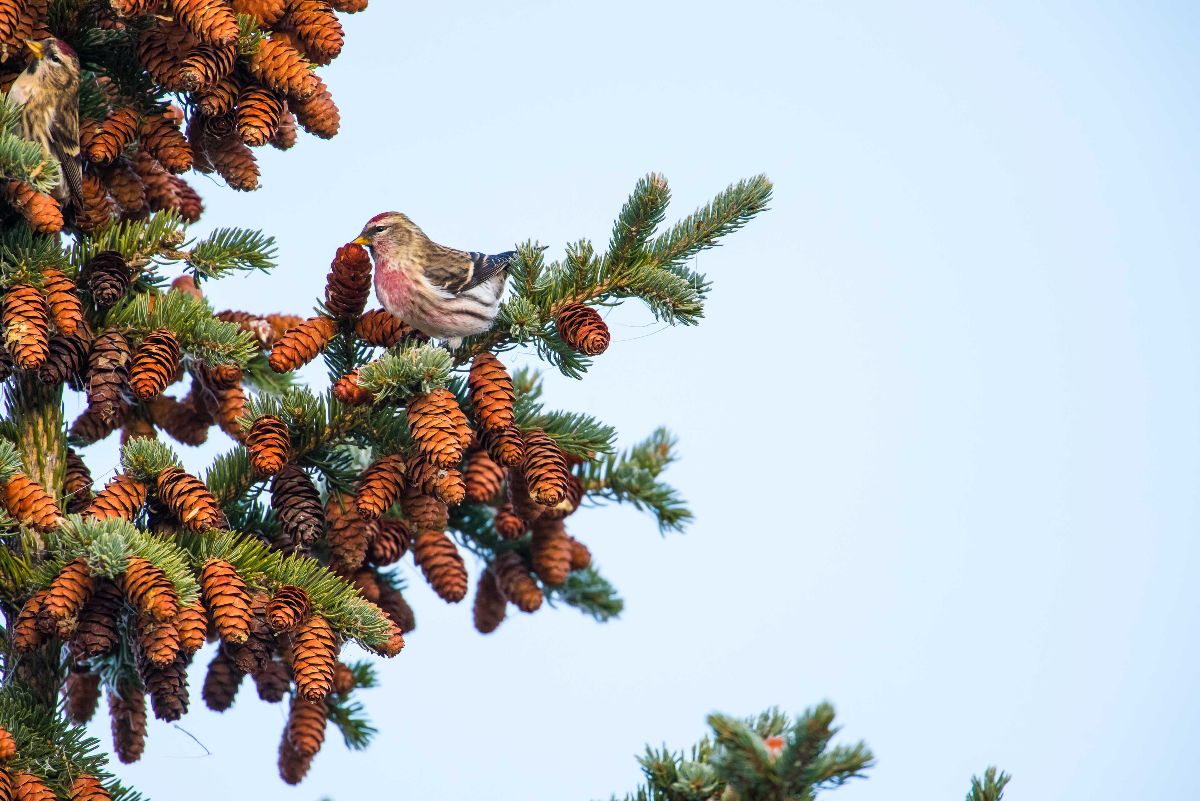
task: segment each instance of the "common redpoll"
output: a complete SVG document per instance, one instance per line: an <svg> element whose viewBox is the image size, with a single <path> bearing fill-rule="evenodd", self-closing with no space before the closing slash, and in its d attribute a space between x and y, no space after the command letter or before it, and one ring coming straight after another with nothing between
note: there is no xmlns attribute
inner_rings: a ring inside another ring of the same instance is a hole
<svg viewBox="0 0 1200 801"><path fill-rule="evenodd" d="M54 38L26 42L34 58L12 84L8 98L21 108L22 137L41 144L45 151L59 162L64 180L51 192L58 200L64 201L69 197L79 203L82 198L82 176L80 160L79 103L80 65L74 50L66 43Z"/></svg>
<svg viewBox="0 0 1200 801"><path fill-rule="evenodd" d="M370 248L375 268L375 289L383 306L394 315L429 336L446 340L454 348L463 337L488 331L497 315L509 263L517 252L511 251L491 255L448 248L432 241L404 213L385 212L370 219L355 242Z"/></svg>

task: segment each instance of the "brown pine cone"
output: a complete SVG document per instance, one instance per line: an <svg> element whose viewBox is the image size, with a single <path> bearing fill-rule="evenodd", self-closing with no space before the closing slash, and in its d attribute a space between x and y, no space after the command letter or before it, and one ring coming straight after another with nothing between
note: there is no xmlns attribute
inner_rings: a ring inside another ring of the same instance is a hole
<svg viewBox="0 0 1200 801"><path fill-rule="evenodd" d="M281 114L279 123L269 143L278 150L285 151L294 146L297 140L297 125L295 117L286 104Z"/></svg>
<svg viewBox="0 0 1200 801"><path fill-rule="evenodd" d="M27 653L37 649L47 641L47 634L38 625L38 619L46 591L42 589L32 594L21 607L16 623L12 627L12 645L18 653Z"/></svg>
<svg viewBox="0 0 1200 801"><path fill-rule="evenodd" d="M366 519L377 519L395 503L399 500L405 486L405 460L402 454L391 454L376 459L362 474L356 497L356 505L359 515Z"/></svg>
<svg viewBox="0 0 1200 801"><path fill-rule="evenodd" d="M154 81L170 91L182 91L178 73L181 62L185 54L197 45L195 40L183 26L170 23L162 22L142 32L138 38L136 51L138 59Z"/></svg>
<svg viewBox="0 0 1200 801"><path fill-rule="evenodd" d="M208 117L218 117L232 111L237 103L240 90L239 84L235 77L228 76L207 86L198 93L197 108L200 113Z"/></svg>
<svg viewBox="0 0 1200 801"><path fill-rule="evenodd" d="M309 63L295 48L275 36L262 41L257 50L246 59L246 66L251 75L263 84L288 96L290 100L303 101L313 96L320 87L319 79L310 70Z"/></svg>
<svg viewBox="0 0 1200 801"><path fill-rule="evenodd" d="M68 642L68 649L72 657L77 661L110 654L120 641L117 619L125 602L120 591L114 583L106 579L100 579L95 591L79 616L75 629Z"/></svg>
<svg viewBox="0 0 1200 801"><path fill-rule="evenodd" d="M359 371L355 370L337 379L332 388L333 395L339 402L351 406L357 406L366 405L375 401L372 393L364 388L359 383Z"/></svg>
<svg viewBox="0 0 1200 801"><path fill-rule="evenodd" d="M289 537L293 550L307 550L325 530L325 514L319 493L306 472L289 464L273 478L271 486L271 503L282 529Z"/></svg>
<svg viewBox="0 0 1200 801"><path fill-rule="evenodd" d="M338 662L335 666L333 684L333 691L339 695L346 696L355 689L356 682L353 671L343 662Z"/></svg>
<svg viewBox="0 0 1200 801"><path fill-rule="evenodd" d="M83 271L87 281L88 288L94 302L101 308L110 308L125 296L130 286L132 276L129 267L117 251L100 251L89 260Z"/></svg>
<svg viewBox="0 0 1200 801"><path fill-rule="evenodd" d="M169 722L177 721L187 712L189 701L187 682L186 662L181 658L177 658L160 666L146 660L139 664L139 672L151 700L151 704L154 715L157 719Z"/></svg>
<svg viewBox="0 0 1200 801"><path fill-rule="evenodd" d="M267 623L276 631L289 631L297 627L309 614L311 606L307 593L300 587L292 585L283 585L276 590L267 607L266 614Z"/></svg>
<svg viewBox="0 0 1200 801"><path fill-rule="evenodd" d="M49 333L49 309L46 299L38 289L26 284L14 284L4 295L1 319L4 331L4 344L7 352L11 354L18 365L25 369L37 369L48 357Z"/></svg>
<svg viewBox="0 0 1200 801"><path fill-rule="evenodd" d="M368 5L368 0L331 0L330 4L336 11L347 13L355 13L366 9Z"/></svg>
<svg viewBox="0 0 1200 801"><path fill-rule="evenodd" d="M401 506L405 520L412 531L439 530L444 530L448 523L449 515L447 505L443 502L431 496L422 494L410 488L401 498Z"/></svg>
<svg viewBox="0 0 1200 801"><path fill-rule="evenodd" d="M373 603L378 602L381 592L381 577L378 571L364 567L356 570L349 577L350 581L364 598Z"/></svg>
<svg viewBox="0 0 1200 801"><path fill-rule="evenodd" d="M362 314L371 288L372 265L370 257L365 248L360 245L351 243L339 248L331 264L331 268L328 274L325 295L325 305L329 312L336 317L357 317Z"/></svg>
<svg viewBox="0 0 1200 801"><path fill-rule="evenodd" d="M179 87L186 92L196 92L215 85L231 76L237 59L237 48L231 44L219 44L203 43L191 50L180 61L176 71L176 80Z"/></svg>
<svg viewBox="0 0 1200 801"><path fill-rule="evenodd" d="M523 473L519 470L514 469L508 471L507 487L508 493L508 503L514 513L528 523L538 519L545 513L546 507L535 502L532 498Z"/></svg>
<svg viewBox="0 0 1200 801"><path fill-rule="evenodd" d="M17 753L16 741L8 730L0 726L0 761L6 762L16 757Z"/></svg>
<svg viewBox="0 0 1200 801"><path fill-rule="evenodd" d="M260 146L267 143L273 135L278 125L284 106L284 99L274 91L258 85L250 84L241 89L237 102L237 131L243 143L249 146Z"/></svg>
<svg viewBox="0 0 1200 801"><path fill-rule="evenodd" d="M22 16L25 10L25 3L21 0L4 0L0 5L0 41L8 42L20 25Z"/></svg>
<svg viewBox="0 0 1200 801"><path fill-rule="evenodd" d="M464 476L466 498L477 503L488 503L498 496L502 489L505 475L503 468L494 462L486 451L480 450L470 454Z"/></svg>
<svg viewBox="0 0 1200 801"><path fill-rule="evenodd" d="M95 497L83 512L84 516L103 520L117 518L132 520L142 508L146 501L148 488L144 482L122 473L115 475Z"/></svg>
<svg viewBox="0 0 1200 801"><path fill-rule="evenodd" d="M41 777L29 772L19 771L13 774L13 796L20 801L57 801L54 793Z"/></svg>
<svg viewBox="0 0 1200 801"><path fill-rule="evenodd" d="M294 748L286 734L286 729L284 735L281 739L279 750L278 767L281 779L289 785L298 785L305 777L310 767L313 758L301 756Z"/></svg>
<svg viewBox="0 0 1200 801"><path fill-rule="evenodd" d="M75 336L65 336L57 334L50 338L47 358L37 370L38 380L47 385L60 385L67 382L73 389L81 390L84 388L82 376L90 348L90 342Z"/></svg>
<svg viewBox="0 0 1200 801"><path fill-rule="evenodd" d="M218 649L216 654L208 666L202 689L202 698L209 709L219 712L224 712L232 706L242 680L245 674L235 666L222 649Z"/></svg>
<svg viewBox="0 0 1200 801"><path fill-rule="evenodd" d="M104 439L119 427L121 423L119 418L106 421L86 409L72 424L69 430L70 440L76 444L89 445Z"/></svg>
<svg viewBox="0 0 1200 801"><path fill-rule="evenodd" d="M408 483L416 491L422 494L430 495L450 506L461 504L466 497L466 489L462 473L455 467L445 469L436 467L417 456L410 459L408 466Z"/></svg>
<svg viewBox="0 0 1200 801"><path fill-rule="evenodd" d="M120 586L127 598L140 613L155 621L164 622L174 619L179 610L179 599L173 584L163 571L144 558L136 556L129 556L126 568L120 579Z"/></svg>
<svg viewBox="0 0 1200 801"><path fill-rule="evenodd" d="M489 352L482 352L474 358L468 379L470 399L478 421L483 429L491 430L507 428L515 424L514 406L514 391L511 377L505 367L496 356Z"/></svg>
<svg viewBox="0 0 1200 801"><path fill-rule="evenodd" d="M76 283L59 270L51 268L43 271L43 289L47 302L50 318L61 335L73 336L86 326L84 318L82 304L78 296Z"/></svg>
<svg viewBox="0 0 1200 801"><path fill-rule="evenodd" d="M411 533L404 521L392 519L383 519L378 522L378 528L375 536L369 545L368 552L369 561L378 566L390 565L400 560L408 551L411 540Z"/></svg>
<svg viewBox="0 0 1200 801"><path fill-rule="evenodd" d="M262 592L256 592L251 599L250 606L251 616L249 624L249 635L244 643L238 644L223 643L225 650L234 663L241 671L251 674L259 672L272 659L275 648L275 638L265 619L269 596Z"/></svg>
<svg viewBox="0 0 1200 801"><path fill-rule="evenodd" d="M563 499L556 505L544 508L539 519L552 520L561 520L575 512L581 504L585 491L580 479L572 473L567 473L566 480L566 493Z"/></svg>
<svg viewBox="0 0 1200 801"><path fill-rule="evenodd" d="M210 615L222 640L232 644L245 643L250 634L251 610L249 590L232 564L224 560L210 559L205 564L199 576L199 580L204 604Z"/></svg>
<svg viewBox="0 0 1200 801"><path fill-rule="evenodd" d="M176 20L181 24L194 36L203 42L232 45L238 37L238 25L233 10L222 0L171 0Z"/></svg>
<svg viewBox="0 0 1200 801"><path fill-rule="evenodd" d="M261 670L253 676L259 698L267 703L279 703L286 697L291 686L291 677L288 669L282 662L271 660L265 664Z"/></svg>
<svg viewBox="0 0 1200 801"><path fill-rule="evenodd" d="M127 160L122 158L118 160L104 170L102 174L109 193L125 215L136 215L145 209L147 204L146 188L139 176Z"/></svg>
<svg viewBox="0 0 1200 801"><path fill-rule="evenodd" d="M406 339L423 340L428 339L385 309L374 309L362 315L355 325L355 332L367 344L380 347L394 347Z"/></svg>
<svg viewBox="0 0 1200 801"><path fill-rule="evenodd" d="M297 752L303 756L311 757L318 752L324 742L326 719L324 703L311 703L299 697L293 697L290 708L286 735Z"/></svg>
<svg viewBox="0 0 1200 801"><path fill-rule="evenodd" d="M239 421L245 415L246 397L244 390L240 383L231 387L217 391L218 403L216 415L217 421L221 430L233 439L239 441L244 439L245 433Z"/></svg>
<svg viewBox="0 0 1200 801"><path fill-rule="evenodd" d="M243 371L238 365L229 363L210 366L200 362L193 362L193 372L200 380L203 386L215 392L241 385L244 375Z"/></svg>
<svg viewBox="0 0 1200 801"><path fill-rule="evenodd" d="M609 345L611 337L608 327L598 312L591 307L578 303L567 306L559 313L555 321L556 328L561 338L573 349L586 356L595 356L603 353Z"/></svg>
<svg viewBox="0 0 1200 801"><path fill-rule="evenodd" d="M159 162L144 151L140 150L135 153L133 162L135 171L142 182L146 197L147 208L151 211L178 210L182 202L176 191L176 185L172 180L173 176Z"/></svg>
<svg viewBox="0 0 1200 801"><path fill-rule="evenodd" d="M139 644L142 654L149 663L157 667L162 667L175 660L181 649L181 641L179 632L173 622L155 622L151 620L144 620L139 623L138 630Z"/></svg>
<svg viewBox="0 0 1200 801"><path fill-rule="evenodd" d="M113 112L103 121L82 129L82 148L87 159L93 163L103 165L110 164L120 156L137 138L139 120L137 111L129 107L122 107Z"/></svg>
<svg viewBox="0 0 1200 801"><path fill-rule="evenodd" d="M4 504L9 513L20 522L30 525L42 531L50 531L57 527L61 518L61 513L53 499L42 486L21 472L16 472L8 481L4 488Z"/></svg>
<svg viewBox="0 0 1200 801"><path fill-rule="evenodd" d="M564 456L554 440L542 431L533 429L525 434L526 455L521 470L529 489L530 497L537 503L544 506L555 506L566 497L569 472Z"/></svg>
<svg viewBox="0 0 1200 801"><path fill-rule="evenodd" d="M176 202L175 208L184 220L190 223L194 223L198 221L203 213L204 207L202 199L193 187L181 178L177 176L169 176L168 179L174 191Z"/></svg>
<svg viewBox="0 0 1200 801"><path fill-rule="evenodd" d="M252 468L264 475L275 475L286 465L291 446L287 425L279 418L269 415L264 415L255 419L246 434L245 443Z"/></svg>
<svg viewBox="0 0 1200 801"><path fill-rule="evenodd" d="M174 378L179 370L181 353L179 341L173 332L164 327L150 332L145 336L133 357L130 372L130 386L135 396L141 400L148 400L160 394Z"/></svg>
<svg viewBox="0 0 1200 801"><path fill-rule="evenodd" d="M424 395L416 395L410 401L407 408L409 429L418 451L433 465L444 468L455 466L463 459L463 431L469 427L453 393L447 389L439 389Z"/></svg>
<svg viewBox="0 0 1200 801"><path fill-rule="evenodd" d="M168 467L157 475L156 486L158 497L179 520L187 528L194 531L202 531L224 525L224 516L216 499L202 481L177 467Z"/></svg>
<svg viewBox="0 0 1200 801"><path fill-rule="evenodd" d="M89 774L81 774L76 777L70 786L69 793L70 801L111 801L111 796L98 778Z"/></svg>
<svg viewBox="0 0 1200 801"><path fill-rule="evenodd" d="M83 173L81 203L74 218L74 226L85 232L92 232L104 227L114 218L117 212L116 203L108 194L108 190L101 178L96 173L89 171Z"/></svg>
<svg viewBox="0 0 1200 801"><path fill-rule="evenodd" d="M66 563L48 587L41 608L42 614L59 623L76 618L95 592L97 584L84 557L78 557Z"/></svg>
<svg viewBox="0 0 1200 801"><path fill-rule="evenodd" d="M327 86L318 78L314 93L306 100L291 100L290 107L296 121L306 132L323 139L331 139L340 131L340 111Z"/></svg>
<svg viewBox="0 0 1200 801"><path fill-rule="evenodd" d="M318 703L328 695L332 688L333 673L339 650L338 638L324 617L313 614L298 629L293 640L293 661L292 666L297 689L301 697L312 703Z"/></svg>
<svg viewBox="0 0 1200 801"><path fill-rule="evenodd" d="M108 699L114 746L113 750L122 763L129 764L139 760L144 750L146 727L145 698L141 690L124 682L116 692L109 691Z"/></svg>
<svg viewBox="0 0 1200 801"><path fill-rule="evenodd" d="M379 598L376 602L398 628L405 633L415 630L415 615L400 590L385 581L380 581L379 586Z"/></svg>
<svg viewBox="0 0 1200 801"><path fill-rule="evenodd" d="M344 41L344 33L341 25L329 5L321 0L291 0L282 22L282 27L294 33L302 44L305 51L314 62L323 65L328 64L340 54Z"/></svg>
<svg viewBox="0 0 1200 801"><path fill-rule="evenodd" d="M525 563L516 552L508 551L498 555L491 568L495 573L498 587L505 597L524 613L531 613L540 608L544 599L543 593L531 575Z"/></svg>
<svg viewBox="0 0 1200 801"><path fill-rule="evenodd" d="M304 318L298 315L275 313L267 314L264 318L270 329L270 336L266 341L266 346L271 347L290 330L306 322Z"/></svg>
<svg viewBox="0 0 1200 801"><path fill-rule="evenodd" d="M524 440L519 429L515 425L491 430L484 429L479 432L479 439L494 461L502 467L511 468L521 464L525 457L525 447Z"/></svg>
<svg viewBox="0 0 1200 801"><path fill-rule="evenodd" d="M68 448L63 490L67 511L71 513L78 513L88 504L93 496L92 487L93 481L88 467L79 455L72 449Z"/></svg>
<svg viewBox="0 0 1200 801"><path fill-rule="evenodd" d="M207 640L208 626L208 615L200 600L181 608L173 622L179 634L180 646L184 653L188 655L193 654L202 648Z"/></svg>
<svg viewBox="0 0 1200 801"><path fill-rule="evenodd" d="M560 585L565 582L571 569L571 548L570 539L566 534L561 521L544 521L540 520L533 524L533 532L530 545L531 563L536 574L547 585Z"/></svg>
<svg viewBox="0 0 1200 801"><path fill-rule="evenodd" d="M49 195L39 192L25 182L10 179L4 186L4 199L7 204L18 211L26 220L35 232L45 234L56 234L63 228L64 222L62 210L57 201Z"/></svg>
<svg viewBox="0 0 1200 801"><path fill-rule="evenodd" d="M253 17L263 27L269 28L274 25L283 17L286 10L288 0L230 0L236 14L247 14Z"/></svg>
<svg viewBox="0 0 1200 801"><path fill-rule="evenodd" d="M273 371L281 373L295 370L313 360L328 344L337 331L336 323L329 317L317 316L288 329L274 344L268 360Z"/></svg>
<svg viewBox="0 0 1200 801"><path fill-rule="evenodd" d="M591 555L590 551L585 544L572 537L568 537L570 546L570 568L572 572L587 569L591 564Z"/></svg>
<svg viewBox="0 0 1200 801"><path fill-rule="evenodd" d="M359 514L352 496L335 492L330 494L325 507L326 519L329 525L328 539L331 568L345 573L355 569L364 562L373 526Z"/></svg>
<svg viewBox="0 0 1200 801"><path fill-rule="evenodd" d="M442 531L422 531L414 541L412 547L415 559L426 579L437 594L444 600L450 603L460 602L465 596L468 588L468 576L463 560L454 542Z"/></svg>
<svg viewBox="0 0 1200 801"><path fill-rule="evenodd" d="M150 114L142 119L139 131L141 147L167 170L174 174L182 174L193 167L193 155L187 139L180 130L176 121L168 114Z"/></svg>
<svg viewBox="0 0 1200 801"><path fill-rule="evenodd" d="M488 634L496 630L504 619L506 613L507 599L500 591L494 573L488 568L481 572L477 586L473 609L473 620L476 630L483 634Z"/></svg>
<svg viewBox="0 0 1200 801"><path fill-rule="evenodd" d="M128 385L131 350L127 339L120 332L111 330L103 333L93 340L90 354L87 381L88 411L103 421L112 421L123 415L129 403L125 396L125 391Z"/></svg>
<svg viewBox="0 0 1200 801"><path fill-rule="evenodd" d="M168 395L160 395L147 404L153 422L170 436L181 443L190 446L199 446L207 440L209 427L215 422L213 411L209 409L206 398L207 392L202 389L198 392L194 383L193 388L181 402Z"/></svg>
<svg viewBox="0 0 1200 801"><path fill-rule="evenodd" d="M87 724L93 717L98 704L100 693L100 676L89 671L73 669L67 676L64 686L64 711L68 721L81 726Z"/></svg>
<svg viewBox="0 0 1200 801"><path fill-rule="evenodd" d="M260 172L255 156L236 134L218 138L210 138L207 142L207 155L213 167L230 187L238 191L252 191L258 188Z"/></svg>
<svg viewBox="0 0 1200 801"><path fill-rule="evenodd" d="M527 522L514 512L511 504L505 503L496 513L493 523L496 532L503 538L509 540L519 539L527 530Z"/></svg>

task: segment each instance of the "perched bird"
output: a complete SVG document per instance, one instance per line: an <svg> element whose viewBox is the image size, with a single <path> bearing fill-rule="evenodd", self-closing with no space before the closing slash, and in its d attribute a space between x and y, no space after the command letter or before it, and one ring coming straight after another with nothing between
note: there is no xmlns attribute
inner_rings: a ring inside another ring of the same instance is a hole
<svg viewBox="0 0 1200 801"><path fill-rule="evenodd" d="M60 202L71 198L81 206L83 188L80 158L79 104L80 66L74 50L66 43L54 38L26 42L34 58L15 80L8 95L9 100L21 108L22 137L41 144L47 153L59 162L64 180L51 192Z"/></svg>
<svg viewBox="0 0 1200 801"><path fill-rule="evenodd" d="M451 347L457 347L461 338L487 331L495 319L506 280L507 268L516 251L491 255L454 249L434 243L404 213L386 212L369 219L355 243L370 248L375 268L375 287L383 306L394 315L429 336L446 340Z"/></svg>

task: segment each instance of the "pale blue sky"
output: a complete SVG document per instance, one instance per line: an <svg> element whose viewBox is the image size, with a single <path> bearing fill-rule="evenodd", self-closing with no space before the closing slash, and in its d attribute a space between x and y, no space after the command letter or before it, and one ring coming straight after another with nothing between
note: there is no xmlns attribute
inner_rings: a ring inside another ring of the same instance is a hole
<svg viewBox="0 0 1200 801"><path fill-rule="evenodd" d="M624 509L587 512L570 522L629 601L624 619L602 627L568 609L514 617L487 639L471 630L469 603L449 608L414 580L418 630L365 699L382 732L368 753L348 753L333 735L300 789L283 787L274 758L284 710L260 703L249 686L223 717L202 708L197 670L192 714L181 723L212 755L174 727L156 726L141 764L118 771L157 799L375 797L448 800L585 801L632 788L639 776L634 757L646 740L685 746L702 733L704 714L835 702L849 737L866 739L880 757L869 781L834 792L839 799L961 799L971 774L994 762L1015 774L1010 799L1199 798L1200 703L1196 643L1200 452L1197 298L1197 9L1186 3L610 2L585 6L563 3L382 3L347 21L349 47L326 75L342 109L343 131L332 143L306 139L290 154L265 153L263 190L243 197L200 179L210 224L254 224L278 235L283 259L276 276L227 281L211 290L217 307L304 311L319 293L331 253L378 210L402 209L439 241L472 249L502 249L531 236L553 248L584 235L603 242L626 192L650 169L670 178L677 218L735 179L766 171L778 187L772 211L698 262L716 284L702 327L660 332L640 308L611 314L615 343L584 382L552 381L551 402L599 414L632 443L663 422L679 433L684 461L669 473L698 513L690 534L659 539L651 520ZM188 456L196 467L216 449Z"/></svg>

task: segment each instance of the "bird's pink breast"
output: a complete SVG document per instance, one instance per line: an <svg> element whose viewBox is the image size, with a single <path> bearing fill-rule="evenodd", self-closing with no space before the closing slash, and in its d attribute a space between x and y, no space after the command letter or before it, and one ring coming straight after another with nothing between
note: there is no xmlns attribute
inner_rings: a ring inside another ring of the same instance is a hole
<svg viewBox="0 0 1200 801"><path fill-rule="evenodd" d="M403 319L411 314L410 304L413 288L410 280L403 270L389 265L385 262L376 266L375 275L375 287L381 302L389 311Z"/></svg>

